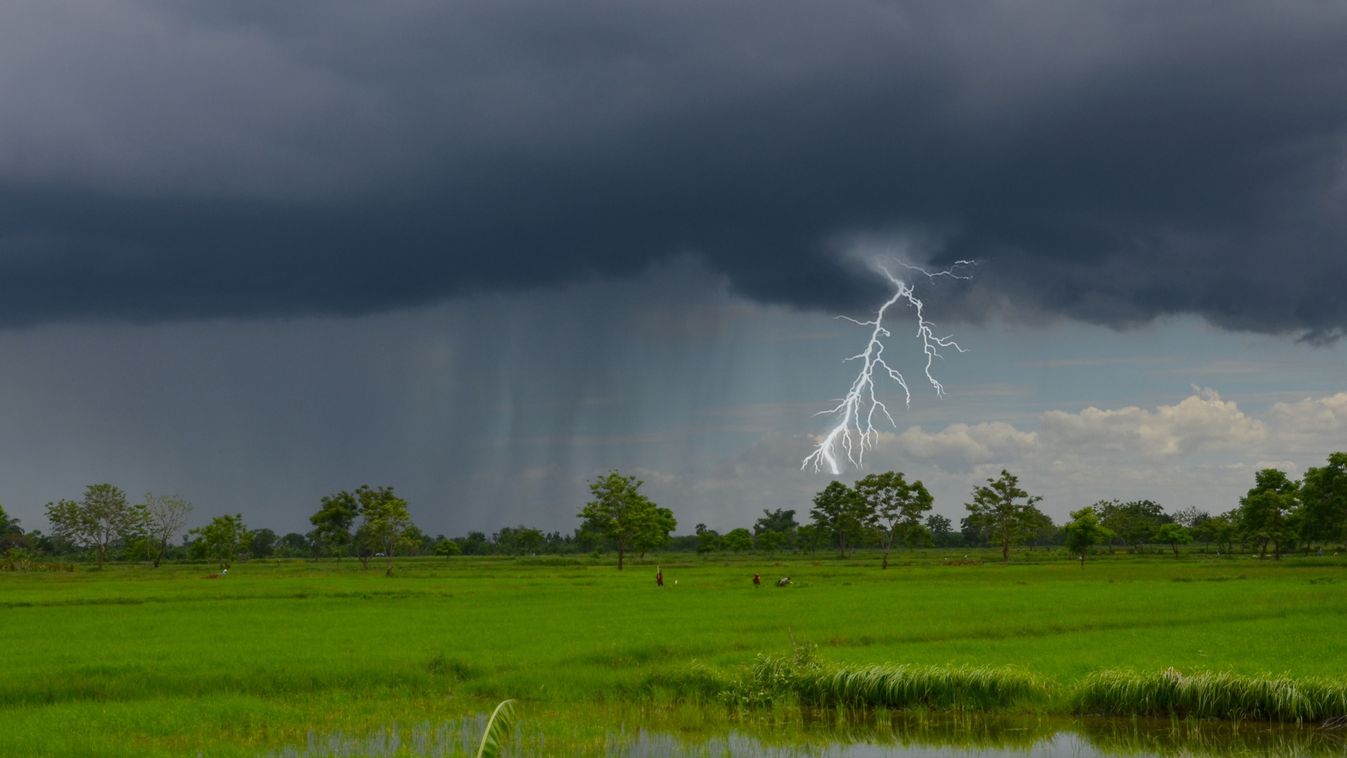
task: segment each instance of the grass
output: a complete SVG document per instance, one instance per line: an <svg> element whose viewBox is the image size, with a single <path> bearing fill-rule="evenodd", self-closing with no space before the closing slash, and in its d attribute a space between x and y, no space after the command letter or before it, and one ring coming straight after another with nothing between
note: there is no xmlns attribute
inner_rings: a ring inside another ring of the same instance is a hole
<svg viewBox="0 0 1347 758"><path fill-rule="evenodd" d="M223 579L207 580L205 565L119 566L73 572L0 572L0 647L6 664L0 682L0 755L252 755L304 745L316 735L370 736L395 724L436 724L485 715L501 699L519 698L523 727L539 730L557 754L601 752L614 732L644 726L681 734L707 721L724 732L756 717L726 706L722 695L751 675L758 656L788 655L793 643L815 646L819 672L793 680L786 705L769 705L766 714L811 704L876 708L1002 709L1043 714L1096 713L1319 720L1333 711L1347 679L1347 655L1340 643L1347 561L1332 557L1264 561L1199 556L1099 558L1082 569L1068 561L992 562L987 555L922 551L881 572L875 555L849 559L748 556L729 560L664 555L623 571L590 559L401 559L392 578L354 562L241 562ZM756 573L792 576L791 588L752 587ZM664 568L666 588L655 589L655 561ZM1184 672L1177 684L1165 678L1170 668Z"/></svg>
<svg viewBox="0 0 1347 758"><path fill-rule="evenodd" d="M1110 670L1093 673L1084 682L1075 698L1078 709L1086 712L1113 715L1171 715L1196 718L1247 719L1294 722L1339 720L1347 718L1347 681L1333 681L1317 678L1294 678L1284 675L1247 676L1226 672L1203 672L1184 674L1171 669L1156 673Z"/></svg>
<svg viewBox="0 0 1347 758"><path fill-rule="evenodd" d="M916 707L962 710L987 710L1041 702L1047 699L1049 689L1041 677L1013 668L978 666L905 666L878 665L862 668L841 669L822 673L803 682L800 694L805 703L821 706L908 708Z"/></svg>

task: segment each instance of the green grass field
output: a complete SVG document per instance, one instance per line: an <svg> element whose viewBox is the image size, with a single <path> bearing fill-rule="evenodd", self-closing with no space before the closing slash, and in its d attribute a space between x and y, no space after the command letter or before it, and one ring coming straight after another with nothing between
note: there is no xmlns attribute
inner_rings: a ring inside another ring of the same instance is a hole
<svg viewBox="0 0 1347 758"><path fill-rule="evenodd" d="M1291 675L1347 682L1347 649L1340 634L1347 617L1347 559L1320 557L1269 561L1191 556L1107 557L1081 567L1069 561L961 564L962 552L921 551L881 572L877 557L661 558L667 587L654 587L654 560L632 562L626 571L589 559L400 559L393 577L355 562L242 562L222 579L207 579L208 566L120 566L69 573L0 573L0 755L251 755L303 745L315 735L369 735L394 725L457 723L507 697L521 700L521 718L559 753L601 751L610 732L644 725L674 731L737 724L735 714L712 695L683 688L689 670L738 675L761 653L788 654L794 644L817 644L819 659L838 665L903 664L1015 666L1065 690L1101 669ZM793 577L795 585L781 590L768 585L781 574ZM751 586L754 571L763 574L764 587ZM1065 702L1035 707L1066 710Z"/></svg>

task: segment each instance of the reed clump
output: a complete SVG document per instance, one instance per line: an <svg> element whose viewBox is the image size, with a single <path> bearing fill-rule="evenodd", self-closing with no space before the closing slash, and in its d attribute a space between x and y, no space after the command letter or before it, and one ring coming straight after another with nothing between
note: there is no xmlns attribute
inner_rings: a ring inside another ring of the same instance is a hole
<svg viewBox="0 0 1347 758"><path fill-rule="evenodd" d="M888 665L857 667L826 665L819 661L812 646L797 646L789 656L759 655L742 678L722 693L722 699L737 705L755 707L790 700L812 707L880 708L926 708L938 710L989 710L1045 700L1051 692L1047 681L1030 673L1010 667Z"/></svg>
<svg viewBox="0 0 1347 758"><path fill-rule="evenodd" d="M817 657L817 649L814 644L794 645L791 654L783 656L758 654L745 674L731 681L719 694L721 700L740 707L766 707L779 702L798 699L805 684L825 670Z"/></svg>
<svg viewBox="0 0 1347 758"><path fill-rule="evenodd" d="M878 665L858 668L844 668L823 672L800 682L799 694L803 702L811 705L826 706L902 708L921 707L944 710L988 710L1047 700L1050 688L1045 679L1013 667Z"/></svg>
<svg viewBox="0 0 1347 758"><path fill-rule="evenodd" d="M1347 716L1347 683L1313 678L1293 678L1286 674L1254 677L1226 672L1204 672L1185 674L1171 668L1159 673L1109 670L1092 673L1082 682L1074 701L1079 712L1109 715L1161 715L1201 718L1262 720L1287 722L1326 721Z"/></svg>

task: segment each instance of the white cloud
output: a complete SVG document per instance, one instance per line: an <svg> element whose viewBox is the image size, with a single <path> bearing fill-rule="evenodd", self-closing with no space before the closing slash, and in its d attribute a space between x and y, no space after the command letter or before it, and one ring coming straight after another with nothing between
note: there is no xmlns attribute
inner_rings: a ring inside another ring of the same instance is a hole
<svg viewBox="0 0 1347 758"><path fill-rule="evenodd" d="M1280 434L1287 437L1320 439L1327 443L1347 444L1347 391L1319 398L1308 398L1292 403L1281 402L1274 404L1270 411L1270 421Z"/></svg>
<svg viewBox="0 0 1347 758"><path fill-rule="evenodd" d="M1261 444L1269 436L1265 423L1247 415L1232 401L1224 401L1215 390L1194 388L1196 393L1173 405L1160 405L1154 411L1132 406L1112 410L1089 407L1076 414L1050 410L1041 417L1041 436L1050 447L1080 452L1128 452L1157 457L1175 456L1206 450L1240 450Z"/></svg>
<svg viewBox="0 0 1347 758"><path fill-rule="evenodd" d="M895 437L887 435L902 454L916 461L933 463L944 468L961 467L974 464L1018 459L1038 446L1038 435L1033 432L1022 432L1006 422L970 424L961 423L951 424L941 431L928 432L919 426L911 427ZM889 440L882 439L880 444L887 444Z"/></svg>

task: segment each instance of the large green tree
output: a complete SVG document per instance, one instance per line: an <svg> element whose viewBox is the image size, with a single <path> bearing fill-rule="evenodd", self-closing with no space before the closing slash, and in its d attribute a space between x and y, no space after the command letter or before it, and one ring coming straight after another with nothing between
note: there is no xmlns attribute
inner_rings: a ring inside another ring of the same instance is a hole
<svg viewBox="0 0 1347 758"><path fill-rule="evenodd" d="M394 556L401 550L410 549L413 543L412 536L414 527L406 501L396 495L393 488L388 486L372 487L363 483L355 492L355 497L359 504L361 523L356 533L362 556L368 557L371 553L382 554L386 562L386 575L392 574Z"/></svg>
<svg viewBox="0 0 1347 758"><path fill-rule="evenodd" d="M1306 471L1301 488L1301 534L1307 544L1313 541L1341 541L1347 537L1347 452L1335 452L1329 456L1326 465L1319 467L1312 467Z"/></svg>
<svg viewBox="0 0 1347 758"><path fill-rule="evenodd" d="M676 529L677 523L671 509L655 506L650 513L644 528L637 534L632 544L633 548L643 557L647 551L656 550L669 544L672 532Z"/></svg>
<svg viewBox="0 0 1347 758"><path fill-rule="evenodd" d="M1163 523L1155 532L1154 537L1156 541L1170 545L1175 557L1179 557L1179 545L1192 543L1193 539L1191 530L1178 523Z"/></svg>
<svg viewBox="0 0 1347 758"><path fill-rule="evenodd" d="M814 497L810 516L819 534L827 536L842 556L846 556L847 548L861 537L869 512L868 505L864 497L854 489L838 481L832 481Z"/></svg>
<svg viewBox="0 0 1347 758"><path fill-rule="evenodd" d="M124 491L108 483L87 485L83 498L79 501L64 500L46 505L46 513L55 536L68 540L75 545L96 550L99 567L106 561L109 547L114 541L131 536L142 523L136 512L128 503Z"/></svg>
<svg viewBox="0 0 1347 758"><path fill-rule="evenodd" d="M360 504L356 495L344 490L321 498L319 510L310 516L310 521L316 528L310 533L316 549L334 556L339 560L353 542L352 528L359 514Z"/></svg>
<svg viewBox="0 0 1347 758"><path fill-rule="evenodd" d="M933 543L936 547L954 547L962 544L962 536L953 529L952 521L948 517L938 514L930 514L925 521L925 527L931 536Z"/></svg>
<svg viewBox="0 0 1347 758"><path fill-rule="evenodd" d="M536 554L544 548L545 542L545 534L538 529L520 525L516 527L505 527L499 530L493 537L493 542L497 550L502 553L514 555L525 555Z"/></svg>
<svg viewBox="0 0 1347 758"><path fill-rule="evenodd" d="M1019 478L1003 469L998 479L987 478L986 484L975 488L972 493L971 502L964 504L968 512L967 523L977 528L992 541L1002 547L1003 560L1008 561L1010 546L1023 540L1042 520L1043 514L1035 507L1042 497L1031 496L1019 486Z"/></svg>
<svg viewBox="0 0 1347 758"><path fill-rule="evenodd" d="M577 516L582 520L581 531L599 535L615 544L618 552L618 570L623 569L626 552L633 549L641 550L667 543L669 533L676 527L676 521L669 509L659 507L639 491L644 482L634 476L624 475L614 470L597 478L589 485L593 499L583 506Z"/></svg>
<svg viewBox="0 0 1347 758"><path fill-rule="evenodd" d="M740 527L731 530L725 534L722 539L722 543L725 549L738 553L745 552L752 549L754 545L753 540L753 534L746 528Z"/></svg>
<svg viewBox="0 0 1347 758"><path fill-rule="evenodd" d="M797 539L797 533L799 525L795 518L795 509L777 509L773 510L763 509L763 516L756 520L753 527L754 536L769 549L788 548L795 546Z"/></svg>
<svg viewBox="0 0 1347 758"><path fill-rule="evenodd" d="M714 552L723 548L723 539L717 531L709 528L703 523L699 523L695 526L696 548L698 553L704 555Z"/></svg>
<svg viewBox="0 0 1347 758"><path fill-rule="evenodd" d="M922 522L923 516L933 507L933 498L920 479L909 483L901 472L889 471L868 475L855 483L854 489L865 500L867 507L866 523L880 530L883 551L882 568L887 569L890 550L895 542L901 538L905 541L914 542L922 535L928 534Z"/></svg>
<svg viewBox="0 0 1347 758"><path fill-rule="evenodd" d="M1094 507L1099 516L1101 524L1112 531L1117 539L1124 545L1131 546L1135 552L1140 552L1146 543L1152 540L1160 526L1171 521L1160 504L1150 500L1138 500L1123 502L1116 500L1106 500L1096 503Z"/></svg>
<svg viewBox="0 0 1347 758"><path fill-rule="evenodd" d="M250 532L248 539L248 546L247 551L251 558L270 558L275 554L278 543L279 537L274 531L268 528L261 528Z"/></svg>
<svg viewBox="0 0 1347 758"><path fill-rule="evenodd" d="M312 555L312 546L310 541L305 535L293 532L289 532L280 538L277 545L277 555L281 557L302 557Z"/></svg>
<svg viewBox="0 0 1347 758"><path fill-rule="evenodd" d="M1230 555L1233 549L1233 542L1238 534L1238 508L1226 513L1197 520L1190 530L1194 539L1202 542L1206 545L1216 544L1218 553Z"/></svg>
<svg viewBox="0 0 1347 758"><path fill-rule="evenodd" d="M1256 472L1255 485L1240 501L1239 518L1240 529L1245 538L1259 545L1261 558L1266 556L1268 546L1272 545L1275 559L1279 560L1282 546L1294 538L1296 513L1299 503L1299 484L1288 477L1286 473L1274 468L1267 468Z"/></svg>
<svg viewBox="0 0 1347 758"><path fill-rule="evenodd" d="M1112 537L1112 532L1101 524L1096 510L1090 506L1070 513L1072 520L1063 527L1065 535L1065 545L1070 552L1078 556L1083 569L1086 555L1092 545L1104 543Z"/></svg>
<svg viewBox="0 0 1347 758"><path fill-rule="evenodd" d="M202 556L217 560L222 569L228 569L241 553L246 550L251 536L240 514L216 516L204 526L192 529L188 532L197 539L195 548Z"/></svg>

